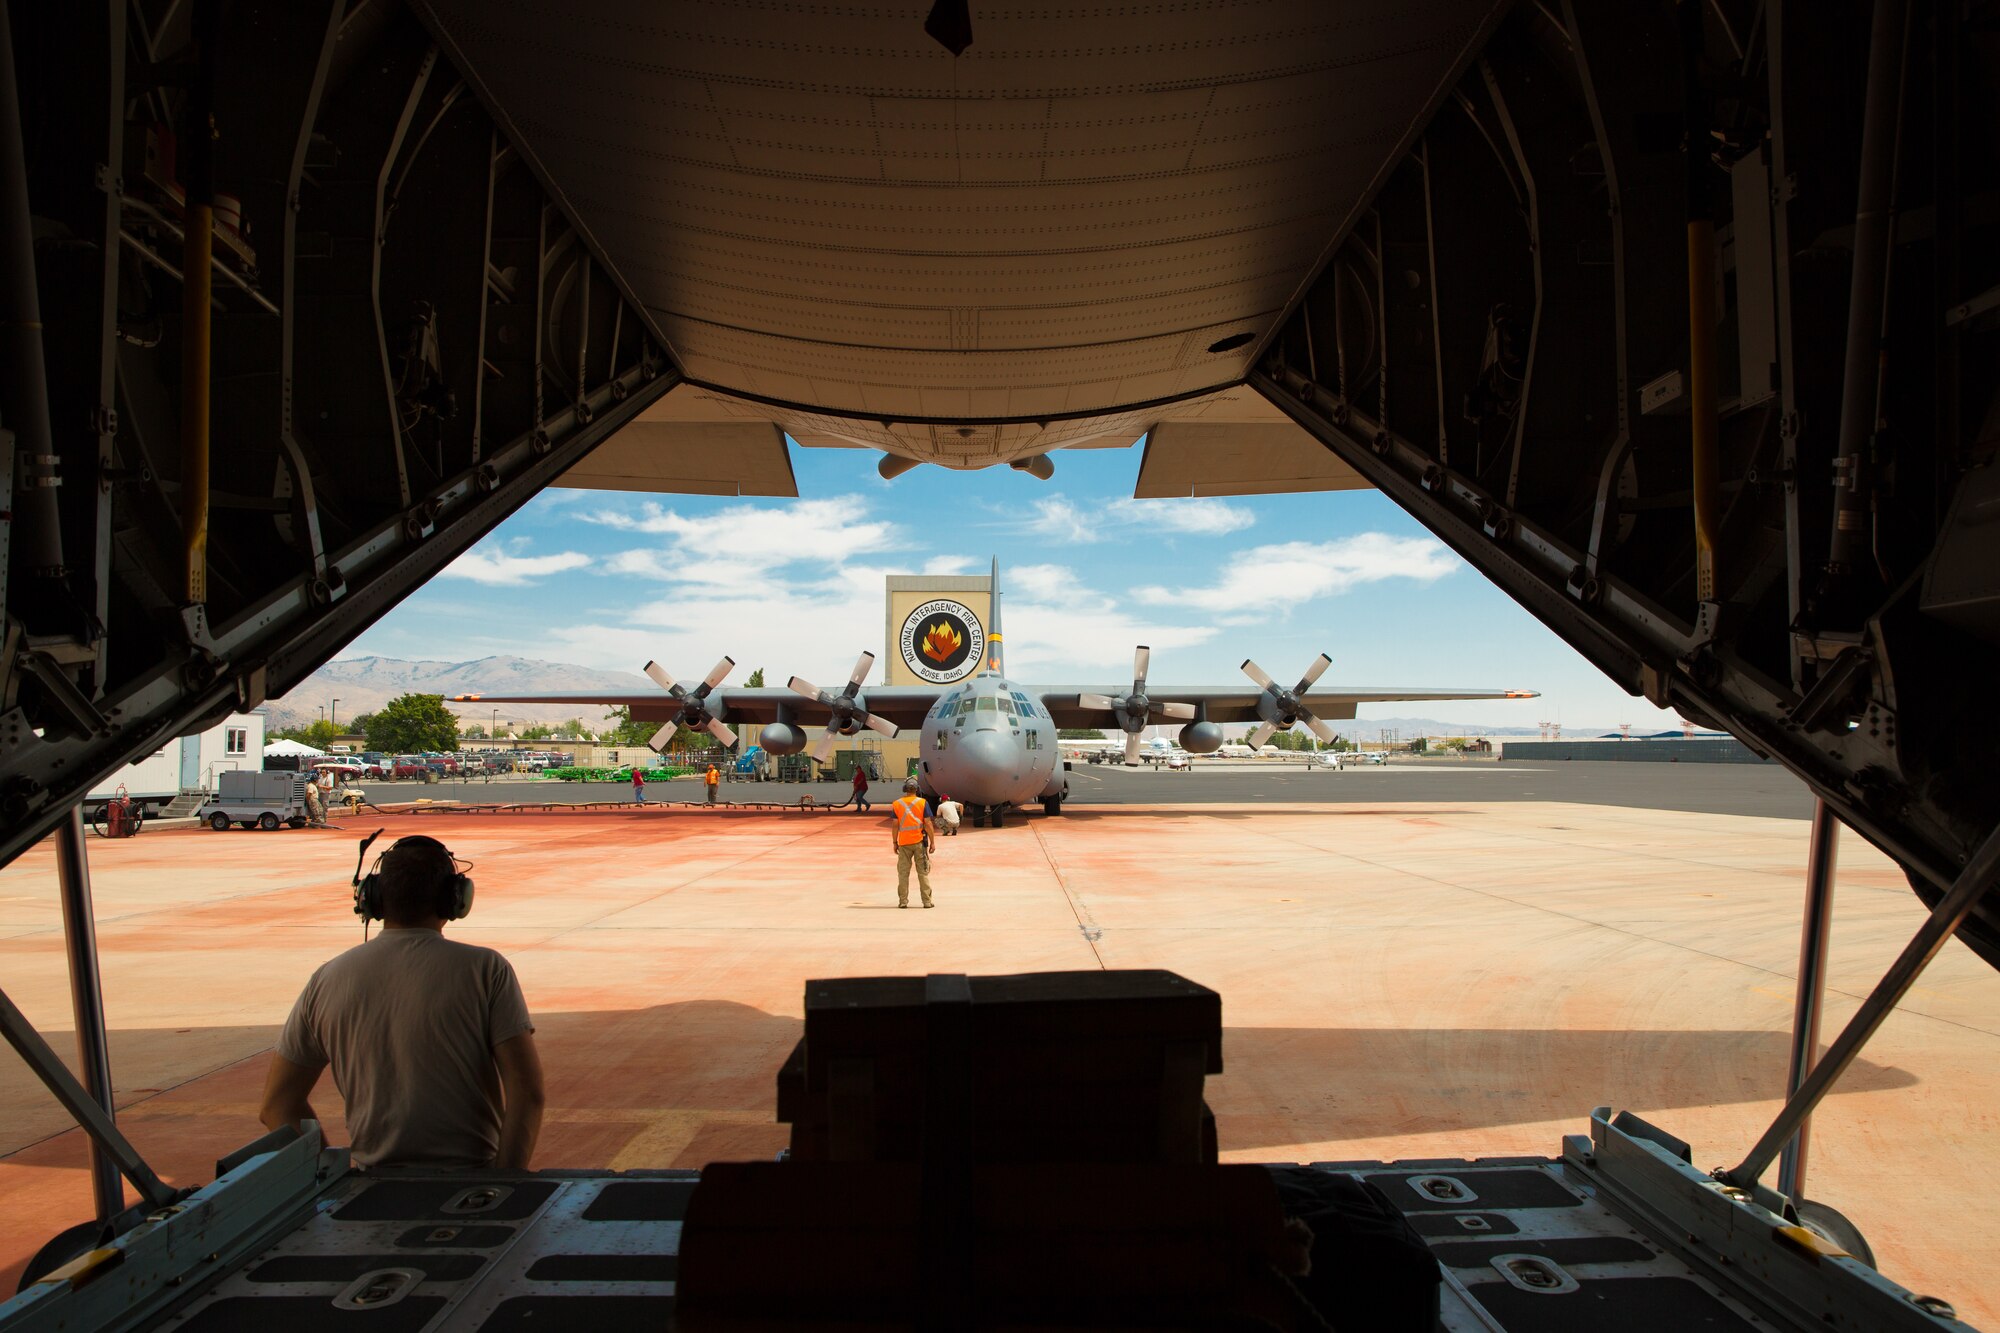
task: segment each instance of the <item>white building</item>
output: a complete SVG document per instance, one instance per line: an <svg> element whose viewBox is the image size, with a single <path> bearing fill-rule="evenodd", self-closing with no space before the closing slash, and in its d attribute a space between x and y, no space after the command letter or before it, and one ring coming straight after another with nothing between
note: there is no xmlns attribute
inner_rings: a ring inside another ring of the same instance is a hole
<svg viewBox="0 0 2000 1333"><path fill-rule="evenodd" d="M93 801L110 798L122 784L132 798L160 805L187 791L215 791L218 773L232 769L262 770L267 719L261 711L233 714L207 730L175 740L113 774L92 789L87 799Z"/></svg>

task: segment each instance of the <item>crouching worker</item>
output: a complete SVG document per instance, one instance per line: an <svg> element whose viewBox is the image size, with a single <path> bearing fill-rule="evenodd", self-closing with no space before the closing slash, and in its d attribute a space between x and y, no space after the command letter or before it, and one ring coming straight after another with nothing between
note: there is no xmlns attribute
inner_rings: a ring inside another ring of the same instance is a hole
<svg viewBox="0 0 2000 1333"><path fill-rule="evenodd" d="M397 841L356 889L356 912L383 920L381 934L320 966L306 985L284 1027L270 1062L260 1117L267 1129L318 1118L307 1099L327 1066L344 1100L354 1159L361 1165L528 1169L538 1139L544 1106L543 1078L527 1005L512 967L497 951L444 939L444 924L468 914L473 886L462 865L437 839L413 835Z"/></svg>

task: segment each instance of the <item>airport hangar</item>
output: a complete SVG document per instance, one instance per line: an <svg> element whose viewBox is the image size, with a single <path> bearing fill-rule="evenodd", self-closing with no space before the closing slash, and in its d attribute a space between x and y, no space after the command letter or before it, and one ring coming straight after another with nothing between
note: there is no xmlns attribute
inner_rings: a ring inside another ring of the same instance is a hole
<svg viewBox="0 0 2000 1333"><path fill-rule="evenodd" d="M1731 1179L1745 1187L1950 935L2000 963L2000 778L1977 739L2000 608L1990 523L2000 304L1994 63L1986 5L1490 3L1198 6L982 10L945 2L937 41L912 12L718 4L685 9L452 1L234 5L109 2L9 6L0 148L0 398L11 456L0 702L0 857L64 825L93 780L212 718L283 692L519 506L683 384L711 397L690 413L762 409L764 440L849 441L905 461L1050 470L1060 448L1199 428L1221 394L1288 419L1355 475L1384 491L1624 686L1783 759L1842 821L1895 857L1931 914L1849 1029ZM1215 442L1155 494L1212 493ZM690 488L731 484L700 450L680 462ZM706 416L715 449L748 450L739 420ZM79 855L64 901L88 921Z"/></svg>

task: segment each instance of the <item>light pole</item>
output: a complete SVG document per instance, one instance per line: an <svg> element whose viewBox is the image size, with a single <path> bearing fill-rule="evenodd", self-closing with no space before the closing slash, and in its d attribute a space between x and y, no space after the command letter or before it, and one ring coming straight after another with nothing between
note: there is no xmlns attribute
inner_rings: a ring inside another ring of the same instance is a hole
<svg viewBox="0 0 2000 1333"><path fill-rule="evenodd" d="M340 701L337 697L332 700L331 721L337 731L337 715L338 705Z"/></svg>
<svg viewBox="0 0 2000 1333"><path fill-rule="evenodd" d="M318 706L319 716L319 720L323 722L326 718L326 709L324 705Z"/></svg>

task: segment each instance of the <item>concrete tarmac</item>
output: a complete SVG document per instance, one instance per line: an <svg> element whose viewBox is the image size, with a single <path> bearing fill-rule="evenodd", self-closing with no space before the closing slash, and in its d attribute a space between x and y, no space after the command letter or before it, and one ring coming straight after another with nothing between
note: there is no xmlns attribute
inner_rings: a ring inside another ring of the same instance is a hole
<svg viewBox="0 0 2000 1333"><path fill-rule="evenodd" d="M277 1028L312 967L362 937L348 904L357 830L433 833L476 864L477 909L450 934L503 950L515 963L538 1021L551 1098L537 1165L621 1168L769 1157L787 1141L773 1117L775 1072L799 1034L805 980L839 975L1165 966L1223 994L1226 1072L1208 1085L1226 1158L1257 1161L1554 1153L1601 1103L1635 1110L1692 1142L1700 1166L1733 1163L1778 1108L1791 1014L1807 825L1785 818L1528 798L1513 775L1481 774L1490 799L1431 799L1395 769L1298 779L1376 793L1350 804L1176 802L1177 775L1117 774L1160 793L1157 804L1094 805L942 841L936 861L938 911L896 911L887 819L854 815L666 809L503 815L365 815L332 832L157 829L125 842L90 841L120 1123L170 1180L207 1181L215 1158L253 1137L264 1066ZM1973 1325L2000 1326L2000 974L1950 944L1823 1107L1814 1128L1809 1192L1855 1217L1892 1278L1951 1300ZM83 1139L12 1055L0 1058L0 1281L88 1206ZM1918 924L1922 911L1895 866L1850 835L1840 857L1827 1022L1836 1031ZM0 870L0 971L9 992L65 1056L73 1047L51 844ZM1678 765L1673 779L1697 790L1737 770ZM342 1140L338 1094L324 1082L314 1102Z"/></svg>
<svg viewBox="0 0 2000 1333"><path fill-rule="evenodd" d="M1073 811L1102 805L1270 802L1341 805L1388 801L1497 802L1544 801L1810 819L1813 799L1805 785L1781 766L1760 764L1510 763L1474 759L1408 761L1336 771L1307 769L1301 761L1199 761L1189 770L1076 763L1069 775ZM369 797L385 805L415 801L482 803L630 803L630 783L586 783L496 778L432 784L405 782L366 784ZM796 805L804 796L821 805L846 802L849 784L724 782L718 792L721 802ZM681 779L647 785L647 801L677 805L704 801L701 782ZM870 801L885 807L900 791L899 781L871 784Z"/></svg>

